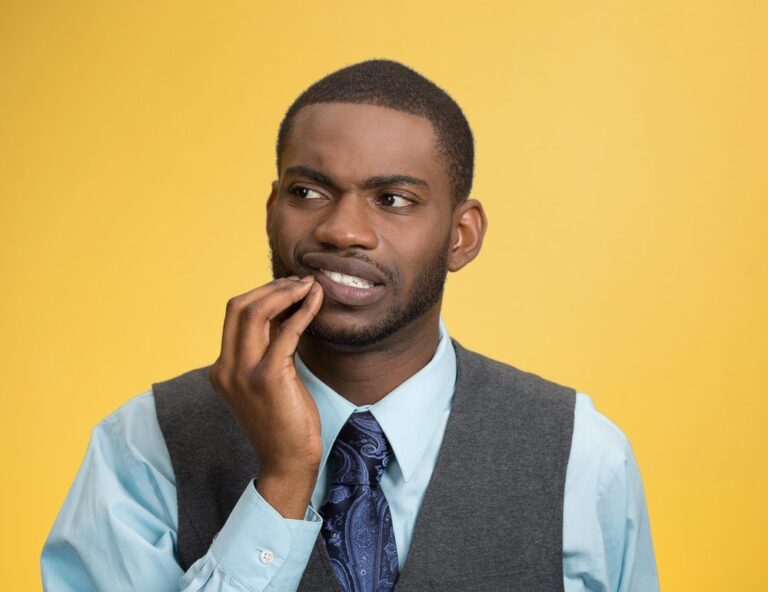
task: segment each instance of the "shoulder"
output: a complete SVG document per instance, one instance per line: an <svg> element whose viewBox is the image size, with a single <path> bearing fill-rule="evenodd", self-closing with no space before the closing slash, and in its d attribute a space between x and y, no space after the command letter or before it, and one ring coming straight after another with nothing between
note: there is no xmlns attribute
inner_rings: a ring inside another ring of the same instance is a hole
<svg viewBox="0 0 768 592"><path fill-rule="evenodd" d="M222 418L227 415L226 407L212 385L209 375L212 365L208 365L187 371L171 378L153 383L152 388L157 417L164 430L167 425L178 427L192 423L195 419L209 421L217 414Z"/></svg>
<svg viewBox="0 0 768 592"><path fill-rule="evenodd" d="M459 383L470 383L492 389L498 392L510 394L514 392L529 399L544 401L548 399L554 399L567 402L571 407L576 392L573 388L556 382L504 362L465 348L454 339L453 343L457 359L457 379Z"/></svg>
<svg viewBox="0 0 768 592"><path fill-rule="evenodd" d="M597 410L590 396L582 392L577 392L574 413L574 426L571 451L568 467L568 481L570 486L590 489L597 496L609 481L623 478L632 454L630 443L626 435L612 420Z"/></svg>
<svg viewBox="0 0 768 592"><path fill-rule="evenodd" d="M170 458L158 422L153 390L149 389L129 399L108 415L94 427L91 446L100 446L106 449L110 448L115 455L136 467L151 467L153 471L157 471L169 481L174 481L173 472L170 467Z"/></svg>
<svg viewBox="0 0 768 592"><path fill-rule="evenodd" d="M594 403L589 395L583 392L577 392L574 414L574 420L579 426L579 441L592 451L602 450L620 460L625 460L629 441L625 433L610 419L605 415L597 410Z"/></svg>
<svg viewBox="0 0 768 592"><path fill-rule="evenodd" d="M586 393L471 350L465 348L454 340L460 375L462 370L471 375L470 384L484 383L496 392L507 394L516 393L525 403L524 408L538 407L549 414L557 408L561 414L567 413L573 420L573 432L568 467L568 484L581 486L588 480L596 494L609 478L622 476L632 457L631 447L626 435L612 420L597 410L590 396Z"/></svg>
<svg viewBox="0 0 768 592"><path fill-rule="evenodd" d="M153 423L153 418L156 424L156 418L153 389L149 389L127 400L105 417L100 423L106 429L123 433L124 434L134 432L138 429L146 428Z"/></svg>

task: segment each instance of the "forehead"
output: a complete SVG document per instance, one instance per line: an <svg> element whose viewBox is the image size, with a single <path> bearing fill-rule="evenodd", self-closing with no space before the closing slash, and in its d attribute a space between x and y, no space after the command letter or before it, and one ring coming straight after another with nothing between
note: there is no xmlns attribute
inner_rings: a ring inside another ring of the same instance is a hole
<svg viewBox="0 0 768 592"><path fill-rule="evenodd" d="M344 183L354 183L375 175L388 174L405 174L426 179L433 189L447 190L447 177L436 148L434 129L430 121L424 117L374 105L347 103L318 103L301 108L295 116L281 161L283 170L294 163L313 167Z"/></svg>

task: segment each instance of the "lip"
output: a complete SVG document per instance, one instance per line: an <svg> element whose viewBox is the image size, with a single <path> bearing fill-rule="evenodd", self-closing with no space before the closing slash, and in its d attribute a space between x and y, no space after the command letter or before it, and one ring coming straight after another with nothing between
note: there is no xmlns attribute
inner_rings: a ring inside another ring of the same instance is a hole
<svg viewBox="0 0 768 592"><path fill-rule="evenodd" d="M383 297L386 291L384 276L378 269L359 260L347 257L339 257L324 253L308 253L301 258L303 264L310 268L314 276L323 289L325 298L329 298L339 304L351 306L364 306L374 303ZM341 284L333 280L322 272L320 269L359 277L374 284L373 288L358 288Z"/></svg>
<svg viewBox="0 0 768 592"><path fill-rule="evenodd" d="M318 271L321 269L359 277L368 281L378 286L386 283L382 274L374 267L364 263L356 259L338 257L321 253L310 253L302 257L302 260L305 265ZM319 274L331 280L321 273ZM375 290L375 287L369 290Z"/></svg>
<svg viewBox="0 0 768 592"><path fill-rule="evenodd" d="M333 280L318 269L313 269L313 275L323 288L324 298L328 298L342 305L357 306L362 306L374 303L382 298L386 290L384 285L378 284L371 288L358 288L341 284Z"/></svg>

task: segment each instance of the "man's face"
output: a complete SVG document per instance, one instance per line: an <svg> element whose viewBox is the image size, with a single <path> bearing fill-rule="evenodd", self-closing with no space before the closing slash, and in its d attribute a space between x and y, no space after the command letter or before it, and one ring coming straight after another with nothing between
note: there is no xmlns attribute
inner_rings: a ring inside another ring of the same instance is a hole
<svg viewBox="0 0 768 592"><path fill-rule="evenodd" d="M452 198L446 168L436 150L433 127L428 119L378 106L347 103L328 103L306 106L297 113L281 161L280 179L274 182L268 205L267 225L273 277L313 274L324 288L322 308L307 330L312 336L336 346L363 347L379 342L428 312L438 310L446 277L451 231Z"/></svg>

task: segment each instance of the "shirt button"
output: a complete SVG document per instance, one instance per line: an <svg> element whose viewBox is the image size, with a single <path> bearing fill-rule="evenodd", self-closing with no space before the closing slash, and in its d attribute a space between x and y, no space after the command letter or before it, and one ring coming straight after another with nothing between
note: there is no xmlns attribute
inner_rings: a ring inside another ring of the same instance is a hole
<svg viewBox="0 0 768 592"><path fill-rule="evenodd" d="M260 552L259 559L263 564L269 564L274 560L274 555L272 551L268 549L265 549Z"/></svg>

